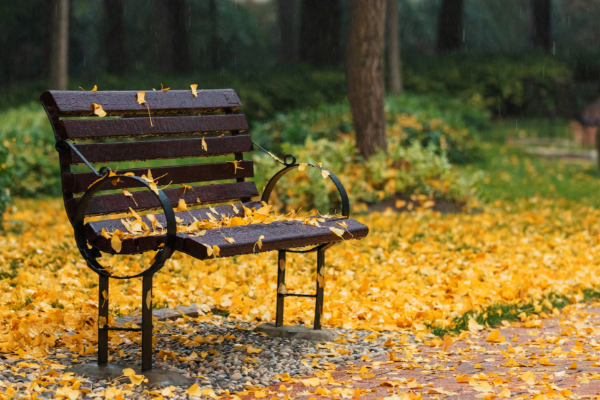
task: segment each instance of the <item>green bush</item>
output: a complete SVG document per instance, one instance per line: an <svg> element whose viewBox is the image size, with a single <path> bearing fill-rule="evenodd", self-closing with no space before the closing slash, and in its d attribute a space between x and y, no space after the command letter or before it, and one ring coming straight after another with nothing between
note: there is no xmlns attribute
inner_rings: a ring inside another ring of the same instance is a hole
<svg viewBox="0 0 600 400"><path fill-rule="evenodd" d="M7 162L8 154L8 150L4 146L0 144L0 231L2 228L2 224L3 214L6 209L6 207L10 202L10 189L8 186Z"/></svg>
<svg viewBox="0 0 600 400"><path fill-rule="evenodd" d="M419 141L424 148L432 144L439 150L445 150L451 162L467 162L476 155L477 144L476 133L484 129L489 120L489 112L473 106L468 106L458 100L447 99L437 96L423 96L410 94L395 97L389 97L386 102L386 115L388 126L405 124L400 140L406 146L415 141ZM326 139L334 142L340 134L350 134L353 130L352 117L348 103L340 104L325 104L315 109L299 109L286 114L277 114L272 120L262 123L257 123L252 126L252 137L262 146L274 152L282 152L284 144L303 144L310 136L313 140Z"/></svg>
<svg viewBox="0 0 600 400"><path fill-rule="evenodd" d="M568 89L564 87L572 80L572 72L568 65L552 56L534 55L525 56L489 55L461 55L440 56L415 60L406 63L403 74L405 88L410 91L423 94L436 94L459 99L472 106L484 107L497 115L524 113L536 114L545 113L554 114L563 112L561 105L567 103Z"/></svg>
<svg viewBox="0 0 600 400"><path fill-rule="evenodd" d="M9 110L0 114L0 155L5 152L5 166L1 171L4 188L9 190L14 196L31 197L46 195L60 195L61 191L58 156L54 148L54 137L47 117L39 103Z"/></svg>

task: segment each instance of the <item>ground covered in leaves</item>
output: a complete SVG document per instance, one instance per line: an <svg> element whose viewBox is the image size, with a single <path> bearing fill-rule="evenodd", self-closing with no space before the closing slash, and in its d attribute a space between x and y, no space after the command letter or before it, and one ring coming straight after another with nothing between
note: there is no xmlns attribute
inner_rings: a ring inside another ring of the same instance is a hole
<svg viewBox="0 0 600 400"><path fill-rule="evenodd" d="M406 361L413 345L435 342L431 333L458 339L463 331L479 331L479 326L499 324L503 321L517 321L524 329L536 329L568 303L575 303L595 294L600 256L600 210L573 203L532 198L526 201L507 203L498 202L485 207L481 213L444 215L422 208L410 213L383 212L357 217L372 230L367 238L334 246L326 254L325 324L349 330L366 330L388 335L394 343L402 337L406 344L393 357ZM18 202L16 209L6 215L5 230L0 236L0 357L41 365L38 372L61 368L59 352L70 365L95 354L97 319L97 276L86 267L78 254L61 200ZM205 312L216 309L234 325L238 322L251 325L274 320L276 285L276 253L201 261L177 253L154 278L153 302L156 308L196 303ZM141 302L141 281L111 281L110 300L111 315L115 317L138 313ZM306 293L314 289L316 259L312 256L298 255L289 259L287 292ZM286 324L311 324L313 316L313 301L286 300ZM111 345L115 354L124 346L140 341L135 333L112 336ZM109 262L121 264L121 270L137 267L140 259L132 256L108 256ZM177 341L193 350L203 332L182 332ZM67 397L74 396L75 379L60 378L66 391L53 395ZM17 389L3 380L5 393ZM244 360L246 369L254 369L253 362ZM36 391L23 385L21 393ZM116 398L105 389L106 399ZM443 339L436 344L443 347Z"/></svg>

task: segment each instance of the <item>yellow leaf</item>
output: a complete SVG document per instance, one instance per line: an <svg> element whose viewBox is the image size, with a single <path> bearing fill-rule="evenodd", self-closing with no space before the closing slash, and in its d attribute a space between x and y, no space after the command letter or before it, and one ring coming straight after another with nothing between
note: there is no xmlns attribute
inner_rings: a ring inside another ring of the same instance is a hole
<svg viewBox="0 0 600 400"><path fill-rule="evenodd" d="M236 242L235 241L234 239L230 237L226 237L225 239L227 242L232 244Z"/></svg>
<svg viewBox="0 0 600 400"><path fill-rule="evenodd" d="M170 89L170 87L168 88L163 88L163 84L161 82L161 91L166 92Z"/></svg>
<svg viewBox="0 0 600 400"><path fill-rule="evenodd" d="M125 188L121 189L123 190L123 194L127 197L131 197L134 202L134 203L137 207L137 201L136 203L134 196L128 191L129 190Z"/></svg>
<svg viewBox="0 0 600 400"><path fill-rule="evenodd" d="M202 148L203 150L207 151L207 146L205 140L204 136L203 138L202 136L202 144L201 142Z"/></svg>
<svg viewBox="0 0 600 400"><path fill-rule="evenodd" d="M107 115L107 113L103 110L102 105L94 103L93 103L92 107L93 105L94 114L98 116L99 117L103 117Z"/></svg>
<svg viewBox="0 0 600 400"><path fill-rule="evenodd" d="M254 246L254 247L253 251L256 252L256 247L257 245L259 249L262 249L262 239L264 239L264 235L261 235L258 239Z"/></svg>
<svg viewBox="0 0 600 400"><path fill-rule="evenodd" d="M246 349L248 354L256 354L261 352L263 350L258 348L253 348L250 344Z"/></svg>
<svg viewBox="0 0 600 400"><path fill-rule="evenodd" d="M573 361L573 362L568 369L571 370L577 369L577 366L575 361Z"/></svg>
<svg viewBox="0 0 600 400"><path fill-rule="evenodd" d="M239 212L238 208L233 204L230 206L232 207L232 211L236 214L240 213Z"/></svg>
<svg viewBox="0 0 600 400"><path fill-rule="evenodd" d="M449 335L444 335L443 340L443 350L445 351L453 344L453 340L451 336Z"/></svg>
<svg viewBox="0 0 600 400"><path fill-rule="evenodd" d="M509 389L508 388L504 388L500 394L499 393L498 397L507 398L511 397L511 393Z"/></svg>
<svg viewBox="0 0 600 400"><path fill-rule="evenodd" d="M202 392L199 387L197 383L194 383L186 392L188 395L193 396L200 397L202 394Z"/></svg>
<svg viewBox="0 0 600 400"><path fill-rule="evenodd" d="M483 369L483 366L482 368L481 364L475 364L473 368L476 369Z"/></svg>
<svg viewBox="0 0 600 400"><path fill-rule="evenodd" d="M114 251L118 253L120 253L122 248L122 242L118 235L114 234L113 235L111 239L111 246Z"/></svg>
<svg viewBox="0 0 600 400"><path fill-rule="evenodd" d="M147 294L146 299L146 305L147 309L151 309L152 301L152 297L151 292L150 290Z"/></svg>
<svg viewBox="0 0 600 400"><path fill-rule="evenodd" d="M128 377L136 375L135 371L133 369L129 368L124 368L122 372L124 376Z"/></svg>
<svg viewBox="0 0 600 400"><path fill-rule="evenodd" d="M304 171L307 165L306 163L300 163L298 167L299 172L300 171Z"/></svg>
<svg viewBox="0 0 600 400"><path fill-rule="evenodd" d="M329 177L330 173L330 172L324 169L321 169L322 177L325 179Z"/></svg>
<svg viewBox="0 0 600 400"><path fill-rule="evenodd" d="M187 205L184 199L182 198L180 198L177 206L174 211L177 212L186 211L187 209Z"/></svg>
<svg viewBox="0 0 600 400"><path fill-rule="evenodd" d="M310 378L301 380L302 384L306 387L310 386L317 387L319 384L320 386L320 379L315 377L314 378Z"/></svg>
<svg viewBox="0 0 600 400"><path fill-rule="evenodd" d="M191 86L190 84L192 92L193 96L193 97L197 97L197 87L198 85L196 84L192 84Z"/></svg>
<svg viewBox="0 0 600 400"><path fill-rule="evenodd" d="M140 105L146 103L145 96L145 92L143 91L139 91L138 93L137 91L136 98L137 100Z"/></svg>
<svg viewBox="0 0 600 400"><path fill-rule="evenodd" d="M93 89L91 91L95 92L96 90L97 92L97 85L94 85Z"/></svg>
<svg viewBox="0 0 600 400"><path fill-rule="evenodd" d="M528 371L529 372L525 372L522 376L521 374L520 379L530 385L536 384L535 383L535 376L532 372Z"/></svg>
<svg viewBox="0 0 600 400"><path fill-rule="evenodd" d="M105 325L106 327L107 321L106 317L101 316L98 320L98 326L100 329L104 328Z"/></svg>
<svg viewBox="0 0 600 400"><path fill-rule="evenodd" d="M329 227L329 228L332 232L334 234L338 236L343 239L344 231L344 230L332 227Z"/></svg>
<svg viewBox="0 0 600 400"><path fill-rule="evenodd" d="M550 362L547 356L540 358L538 362L541 365L549 366L553 366L557 365Z"/></svg>
<svg viewBox="0 0 600 400"><path fill-rule="evenodd" d="M215 257L219 257L220 255L220 249L217 245L213 245L213 250L212 248L214 256Z"/></svg>

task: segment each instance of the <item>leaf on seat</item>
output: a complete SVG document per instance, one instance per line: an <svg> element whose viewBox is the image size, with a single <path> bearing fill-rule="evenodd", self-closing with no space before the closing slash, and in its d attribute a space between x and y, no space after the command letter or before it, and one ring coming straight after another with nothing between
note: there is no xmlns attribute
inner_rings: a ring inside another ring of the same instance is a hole
<svg viewBox="0 0 600 400"><path fill-rule="evenodd" d="M197 86L199 85L195 84L192 84L191 86L190 84L192 92L193 96L193 97L197 97Z"/></svg>
<svg viewBox="0 0 600 400"><path fill-rule="evenodd" d="M203 138L202 136L202 148L203 150L208 151L207 146L205 140L204 136Z"/></svg>
<svg viewBox="0 0 600 400"><path fill-rule="evenodd" d="M261 235L258 239L254 246L254 247L253 251L256 252L256 246L258 246L260 250L261 248L262 250L262 239L264 239L264 235Z"/></svg>
<svg viewBox="0 0 600 400"><path fill-rule="evenodd" d="M127 197L131 197L137 207L137 202L135 200L134 196L129 192L127 188L123 188L122 191L123 189L123 194Z"/></svg>
<svg viewBox="0 0 600 400"><path fill-rule="evenodd" d="M122 242L118 235L114 233L111 239L111 246L114 251L118 253L120 253L122 248Z"/></svg>
<svg viewBox="0 0 600 400"><path fill-rule="evenodd" d="M184 199L182 198L180 198L177 206L174 211L177 212L186 211L187 209L187 204L186 204Z"/></svg>
<svg viewBox="0 0 600 400"><path fill-rule="evenodd" d="M166 92L171 89L170 88L170 87L168 88L164 88L162 82L161 85L161 91Z"/></svg>
<svg viewBox="0 0 600 400"><path fill-rule="evenodd" d="M332 232L334 234L338 236L343 239L344 230L332 227L329 227L329 228Z"/></svg>
<svg viewBox="0 0 600 400"><path fill-rule="evenodd" d="M102 105L95 103L93 103L92 108L93 106L94 114L97 115L99 117L103 117L107 115L107 113L103 110Z"/></svg>

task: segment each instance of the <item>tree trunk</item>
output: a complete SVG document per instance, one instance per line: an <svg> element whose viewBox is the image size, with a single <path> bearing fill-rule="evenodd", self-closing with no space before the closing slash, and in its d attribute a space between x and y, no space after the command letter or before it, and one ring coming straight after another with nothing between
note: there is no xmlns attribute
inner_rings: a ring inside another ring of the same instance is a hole
<svg viewBox="0 0 600 400"><path fill-rule="evenodd" d="M112 74L120 74L124 73L126 64L125 45L124 7L124 0L104 0L105 12L107 20L108 30L105 42L105 49L107 57L107 71Z"/></svg>
<svg viewBox="0 0 600 400"><path fill-rule="evenodd" d="M69 28L69 0L52 0L51 13L50 17L51 21L50 27L51 31L51 46L49 76L49 89L66 90L68 82L68 50Z"/></svg>
<svg viewBox="0 0 600 400"><path fill-rule="evenodd" d="M279 51L278 53L279 63L284 64L289 64L298 62L299 56L298 42L299 40L299 30L297 14L299 4L298 0L277 0L277 6L280 38L279 39Z"/></svg>
<svg viewBox="0 0 600 400"><path fill-rule="evenodd" d="M399 95L402 91L401 66L401 61L399 22L398 0L388 0L387 3L388 27L388 52L389 74L389 92L394 95Z"/></svg>
<svg viewBox="0 0 600 400"><path fill-rule="evenodd" d="M462 47L463 39L463 16L464 0L442 0L438 23L438 51L441 53L456 50Z"/></svg>
<svg viewBox="0 0 600 400"><path fill-rule="evenodd" d="M220 40L218 32L218 11L217 4L216 0L209 0L209 19L211 26L211 34L209 48L210 49L211 65L213 71L218 70L221 66L219 50L220 44Z"/></svg>
<svg viewBox="0 0 600 400"><path fill-rule="evenodd" d="M551 47L551 0L532 0L533 29L532 40L532 46L536 49L542 49L548 52Z"/></svg>
<svg viewBox="0 0 600 400"><path fill-rule="evenodd" d="M156 15L155 22L153 29L149 30L154 36L155 61L154 66L158 72L165 75L172 73L174 67L173 63L174 59L174 54L172 34L170 23L170 12L171 6L169 0L158 0L154 2Z"/></svg>
<svg viewBox="0 0 600 400"><path fill-rule="evenodd" d="M385 95L384 75L385 27L385 18L386 0L351 0L349 42L346 80L348 96L351 107L356 135L356 145L361 155L366 159L373 155L379 150L387 151L387 143L385 131L384 99Z"/></svg>
<svg viewBox="0 0 600 400"><path fill-rule="evenodd" d="M189 10L186 0L169 0L168 4L169 6L169 28L171 35L171 40L173 63L173 68L175 72L185 74L191 72L191 58L189 46Z"/></svg>
<svg viewBox="0 0 600 400"><path fill-rule="evenodd" d="M341 47L340 43L341 21L341 13L340 0L303 0L302 5L300 36L300 60L307 63L320 67L327 66L338 66L341 62Z"/></svg>

